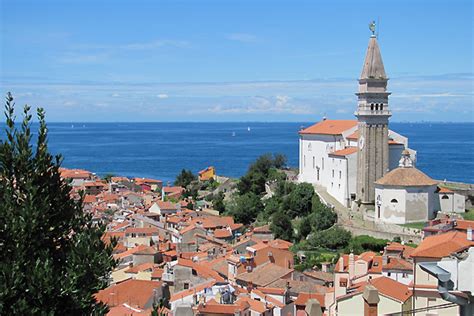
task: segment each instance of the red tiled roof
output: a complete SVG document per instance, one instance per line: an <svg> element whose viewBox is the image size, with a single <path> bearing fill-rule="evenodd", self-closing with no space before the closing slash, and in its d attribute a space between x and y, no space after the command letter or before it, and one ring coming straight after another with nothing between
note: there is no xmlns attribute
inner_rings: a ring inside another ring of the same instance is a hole
<svg viewBox="0 0 474 316"><path fill-rule="evenodd" d="M359 136L359 132L357 129L355 132L345 138L352 140L358 140Z"/></svg>
<svg viewBox="0 0 474 316"><path fill-rule="evenodd" d="M110 306L120 305L126 303L130 306L135 307L144 308L146 304L154 294L154 289L161 288L161 282L157 281L134 280L130 279L111 286L98 292L96 296L97 300L102 302Z"/></svg>
<svg viewBox="0 0 474 316"><path fill-rule="evenodd" d="M356 153L358 149L357 147L346 147L346 148L329 153L329 155L345 157L346 156Z"/></svg>
<svg viewBox="0 0 474 316"><path fill-rule="evenodd" d="M398 270L402 271L403 270L408 271L412 271L413 267L413 265L409 262L401 258L395 258L391 257L389 258L388 259L388 263L383 266L383 270Z"/></svg>
<svg viewBox="0 0 474 316"><path fill-rule="evenodd" d="M215 281L212 281L201 284L200 284L189 289L174 293L170 298L170 302L173 302L194 294L195 293L202 291L206 288L211 287L217 282Z"/></svg>
<svg viewBox="0 0 474 316"><path fill-rule="evenodd" d="M453 191L445 187L439 187L439 191L437 192L442 193L454 193Z"/></svg>
<svg viewBox="0 0 474 316"><path fill-rule="evenodd" d="M127 234L135 233L144 234L145 234L149 236L154 235L154 234L157 235L159 231L157 228L153 227L130 227L125 230L126 235Z"/></svg>
<svg viewBox="0 0 474 316"><path fill-rule="evenodd" d="M227 238L232 237L232 233L229 230L225 229L216 229L214 232L214 237L217 238Z"/></svg>
<svg viewBox="0 0 474 316"><path fill-rule="evenodd" d="M323 293L299 293L299 294L296 300L295 301L295 305L300 305L298 306L306 305L307 301L311 299L315 299L319 301L320 305L323 307L325 307L325 294Z"/></svg>
<svg viewBox="0 0 474 316"><path fill-rule="evenodd" d="M154 263L148 262L146 263L140 264L136 266L134 266L126 270L125 273L137 273L142 271L151 270L153 269L154 265Z"/></svg>
<svg viewBox="0 0 474 316"><path fill-rule="evenodd" d="M323 120L299 132L301 134L314 134L337 135L341 135L345 131L357 126L358 121L354 120Z"/></svg>
<svg viewBox="0 0 474 316"><path fill-rule="evenodd" d="M75 179L89 179L92 175L92 173L86 170L78 169L72 169L60 168L59 170L62 178Z"/></svg>
<svg viewBox="0 0 474 316"><path fill-rule="evenodd" d="M455 228L456 230L460 230L467 231L467 230L469 227L473 229L474 229L474 221L470 220L456 220L456 224Z"/></svg>
<svg viewBox="0 0 474 316"><path fill-rule="evenodd" d="M97 201L96 196L92 195L85 195L84 200L83 198L83 203L95 203Z"/></svg>
<svg viewBox="0 0 474 316"><path fill-rule="evenodd" d="M405 302L409 298L411 297L412 293L407 285L403 284L392 279L387 277L381 277L375 278L370 280L370 284L377 288L378 291L383 294L392 298L396 299L401 302ZM360 290L363 291L363 289Z"/></svg>
<svg viewBox="0 0 474 316"><path fill-rule="evenodd" d="M452 231L445 233L426 237L421 243L413 252L410 257L441 258L450 256L453 252L454 253L461 251L470 247L474 246L474 241L467 240L467 234L463 232L459 231Z"/></svg>
<svg viewBox="0 0 474 316"><path fill-rule="evenodd" d="M160 180L153 179L147 178L134 178L134 182L139 185L142 184L160 184L163 182Z"/></svg>

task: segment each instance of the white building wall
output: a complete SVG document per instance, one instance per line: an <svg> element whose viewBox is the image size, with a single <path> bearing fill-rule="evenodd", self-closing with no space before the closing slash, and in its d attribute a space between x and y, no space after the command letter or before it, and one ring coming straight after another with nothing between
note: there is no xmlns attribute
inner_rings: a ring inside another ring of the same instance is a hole
<svg viewBox="0 0 474 316"><path fill-rule="evenodd" d="M381 221L391 223L397 224L401 224L405 223L406 197L406 193L404 189L396 188L389 188L378 185L376 185L375 192L375 198L376 202L375 209L375 218Z"/></svg>
<svg viewBox="0 0 474 316"><path fill-rule="evenodd" d="M407 273L404 276L404 273L400 272L390 272L390 275L387 274L389 273L385 271L381 273L384 276L392 279L398 282L403 284L408 285L413 281L413 274Z"/></svg>
<svg viewBox="0 0 474 316"><path fill-rule="evenodd" d="M343 149L345 144L341 136L335 135L300 135L300 150L301 154L300 159L300 170L299 181L322 185L327 188L328 182L330 186L330 169L328 165L328 153L338 150ZM318 168L319 170L319 181L318 178Z"/></svg>
<svg viewBox="0 0 474 316"><path fill-rule="evenodd" d="M345 157L335 156L328 156L328 163L329 161L328 167L330 174L330 184L327 189L328 193L338 200L342 205L348 206L348 183L347 175L348 177L347 168L347 160Z"/></svg>

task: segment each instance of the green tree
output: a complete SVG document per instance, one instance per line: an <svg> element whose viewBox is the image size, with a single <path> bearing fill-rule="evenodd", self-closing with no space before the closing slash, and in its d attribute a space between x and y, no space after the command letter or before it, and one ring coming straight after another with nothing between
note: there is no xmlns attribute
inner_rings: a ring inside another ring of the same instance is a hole
<svg viewBox="0 0 474 316"><path fill-rule="evenodd" d="M230 208L229 212L233 216L235 221L239 223L248 224L252 223L256 218L259 213L263 208L263 205L261 201L259 196L258 196L253 193L247 193L243 195L237 196Z"/></svg>
<svg viewBox="0 0 474 316"><path fill-rule="evenodd" d="M111 255L113 250L114 243L107 246L101 239L105 228L103 224L93 224L92 215L82 211L82 198L74 201L70 196L71 188L68 183L61 179L59 169L61 162L61 156L54 157L48 152L47 141L47 130L43 109L38 109L37 114L39 121L38 137L34 150L31 143L32 137L30 107L25 105L22 122L17 129L14 119L14 105L12 95L8 93L6 99L6 139L0 142L0 254L0 315L80 315L105 314L108 307L96 301L94 294L107 286L107 278L115 263Z"/></svg>
<svg viewBox="0 0 474 316"><path fill-rule="evenodd" d="M260 195L265 192L265 183L270 180L274 178L278 179L284 177L281 175L279 175L274 172L271 173L270 170L276 168L277 164L279 166L287 159L282 155L277 154L273 156L270 154L264 154L257 158L255 162L251 164L246 174L242 177L237 185L238 190L241 195L251 192L257 195Z"/></svg>
<svg viewBox="0 0 474 316"><path fill-rule="evenodd" d="M361 235L353 238L349 243L344 252L354 252L355 254L359 254L366 251L371 251L378 252L383 251L389 240L383 239L379 239L366 235Z"/></svg>
<svg viewBox="0 0 474 316"><path fill-rule="evenodd" d="M317 231L309 237L309 243L314 247L330 249L334 249L334 250L343 248L347 246L351 239L351 233L339 227L334 226L324 231Z"/></svg>
<svg viewBox="0 0 474 316"><path fill-rule="evenodd" d="M288 215L292 218L305 216L311 212L312 206L312 200L314 193L314 189L312 185L307 183L298 184L292 192L288 194L287 198L284 201L283 208L288 210Z"/></svg>
<svg viewBox="0 0 474 316"><path fill-rule="evenodd" d="M212 200L213 208L221 213L224 213L226 209L225 207L224 198L225 196L223 191L222 191L215 195L214 195Z"/></svg>
<svg viewBox="0 0 474 316"><path fill-rule="evenodd" d="M311 233L312 229L312 227L310 221L308 217L302 219L299 225L299 232L298 230L299 237L300 239L304 239Z"/></svg>
<svg viewBox="0 0 474 316"><path fill-rule="evenodd" d="M116 176L114 175L116 174L108 173L104 175L103 178L105 180L108 182L111 182L111 178Z"/></svg>
<svg viewBox="0 0 474 316"><path fill-rule="evenodd" d="M285 155L281 154L275 154L274 156L273 165L275 168L280 169L286 167L287 161L287 159Z"/></svg>
<svg viewBox="0 0 474 316"><path fill-rule="evenodd" d="M276 212L278 213L273 214L270 229L276 238L279 238L284 240L291 241L293 240L293 230L292 226L291 219L287 214L281 211Z"/></svg>
<svg viewBox="0 0 474 316"><path fill-rule="evenodd" d="M314 195L312 199L312 212L309 217L309 220L313 229L317 231L325 230L331 227L336 223L337 219L337 214L330 208L326 205L322 203L317 195Z"/></svg>
<svg viewBox="0 0 474 316"><path fill-rule="evenodd" d="M182 169L180 173L177 176L174 183L177 186L186 187L194 181L197 180L197 177L193 174L191 170L188 170Z"/></svg>

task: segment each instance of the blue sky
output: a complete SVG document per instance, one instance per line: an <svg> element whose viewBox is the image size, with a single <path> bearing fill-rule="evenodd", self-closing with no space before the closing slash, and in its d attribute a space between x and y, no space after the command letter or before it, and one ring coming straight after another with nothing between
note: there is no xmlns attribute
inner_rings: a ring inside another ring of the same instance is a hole
<svg viewBox="0 0 474 316"><path fill-rule="evenodd" d="M473 96L473 8L470 0L430 1L216 1L123 1L119 0L101 1L41 1L1 0L0 30L1 40L0 63L0 92L13 91L18 103L45 107L49 121L318 121L323 115L335 119L353 118L356 102L357 79L360 73L369 36L368 23L373 19L380 19L379 40L386 70L390 78L389 87L394 121L474 121Z"/></svg>

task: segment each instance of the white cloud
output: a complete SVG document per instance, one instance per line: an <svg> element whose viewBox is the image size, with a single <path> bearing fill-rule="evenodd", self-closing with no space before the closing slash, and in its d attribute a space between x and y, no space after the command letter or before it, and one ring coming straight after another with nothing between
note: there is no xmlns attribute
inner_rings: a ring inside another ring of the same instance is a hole
<svg viewBox="0 0 474 316"><path fill-rule="evenodd" d="M158 93L157 98L162 99L167 99L169 97L168 94L159 94Z"/></svg>

